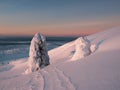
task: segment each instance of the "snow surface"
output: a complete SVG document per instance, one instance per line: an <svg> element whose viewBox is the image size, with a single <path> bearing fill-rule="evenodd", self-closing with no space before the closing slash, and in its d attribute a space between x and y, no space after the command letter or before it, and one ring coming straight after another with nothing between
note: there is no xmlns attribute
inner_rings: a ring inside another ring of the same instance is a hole
<svg viewBox="0 0 120 90"><path fill-rule="evenodd" d="M23 73L27 67L26 67L28 59L29 58L26 58L16 61L11 62L10 64L5 64L7 65L0 66L0 90L120 90L120 41L119 43L120 37L120 27L119 27L108 30L92 35L91 35L87 37L93 46L89 47L91 48L89 49L94 51L90 55L83 58L76 58L79 60L70 61L73 56L76 50L76 42L78 39L74 41L67 43L64 45L49 51L50 61L51 65L48 66L36 72L35 72L25 75Z"/></svg>

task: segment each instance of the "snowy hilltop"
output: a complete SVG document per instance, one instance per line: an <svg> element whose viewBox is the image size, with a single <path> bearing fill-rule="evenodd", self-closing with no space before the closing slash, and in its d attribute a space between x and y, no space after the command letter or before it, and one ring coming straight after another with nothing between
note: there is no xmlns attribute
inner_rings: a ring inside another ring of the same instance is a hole
<svg viewBox="0 0 120 90"><path fill-rule="evenodd" d="M46 40L44 36L39 33L35 34L35 35L32 40L31 43L29 53L28 67L26 71L24 72L27 73L33 72L38 70L42 67L46 66L50 64L49 62L49 58L46 45Z"/></svg>
<svg viewBox="0 0 120 90"><path fill-rule="evenodd" d="M38 45L34 43L37 39L37 43L39 42L40 44L39 39L44 41L43 37L40 35L36 35L34 36L32 42L31 40L30 53L29 58L24 58L17 61L10 62L10 64L0 66L0 90L52 90L120 90L120 41L119 43L120 37L120 27L119 27L101 32L85 37L81 37L71 42L69 42L57 48L55 48L49 51L48 52L49 57L50 61L50 65L49 65L34 72L26 74L23 74L26 69L27 67L28 69L28 62L32 62L29 60L34 60L33 56L34 57L41 56L39 51L38 49L34 50L34 45ZM30 64L31 65L34 63ZM35 67L36 69L36 64Z"/></svg>

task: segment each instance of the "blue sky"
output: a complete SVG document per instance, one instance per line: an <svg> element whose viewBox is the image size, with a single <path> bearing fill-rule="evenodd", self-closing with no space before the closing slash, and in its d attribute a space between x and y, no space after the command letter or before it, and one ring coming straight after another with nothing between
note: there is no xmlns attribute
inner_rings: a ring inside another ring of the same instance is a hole
<svg viewBox="0 0 120 90"><path fill-rule="evenodd" d="M40 32L46 35L76 35L92 33L103 30L120 25L120 0L43 0L0 0L0 35L32 35L36 33L36 32Z"/></svg>

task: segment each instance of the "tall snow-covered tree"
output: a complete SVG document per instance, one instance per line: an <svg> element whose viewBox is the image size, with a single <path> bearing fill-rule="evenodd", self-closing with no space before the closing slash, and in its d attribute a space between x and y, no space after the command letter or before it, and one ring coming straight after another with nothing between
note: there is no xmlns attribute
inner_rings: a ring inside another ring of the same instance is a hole
<svg viewBox="0 0 120 90"><path fill-rule="evenodd" d="M39 33L35 34L35 35L31 41L31 43L29 53L28 67L26 71L28 73L29 72L33 72L38 70L42 67L46 66L50 64L49 62L49 58L47 50L46 41L45 37Z"/></svg>

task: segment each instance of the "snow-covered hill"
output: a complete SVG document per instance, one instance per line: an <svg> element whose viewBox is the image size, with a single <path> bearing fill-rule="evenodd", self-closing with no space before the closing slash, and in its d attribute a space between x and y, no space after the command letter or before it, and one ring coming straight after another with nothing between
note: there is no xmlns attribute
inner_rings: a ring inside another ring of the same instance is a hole
<svg viewBox="0 0 120 90"><path fill-rule="evenodd" d="M74 41L67 43L64 45L54 49L50 50L49 53L51 65L48 66L40 70L40 71L28 74L24 74L27 64L27 58L12 62L10 64L6 65L0 66L0 90L50 90L120 90L120 40L120 27L119 27L108 30L92 35L91 35L87 37L90 42L95 45L97 46L97 50L89 55L83 58L77 58L70 59L74 56L76 49L76 43L75 43L78 39Z"/></svg>

